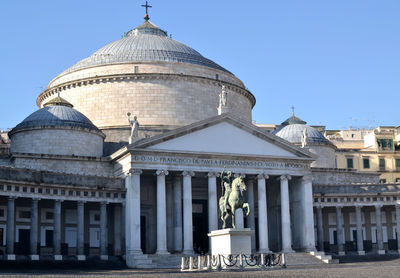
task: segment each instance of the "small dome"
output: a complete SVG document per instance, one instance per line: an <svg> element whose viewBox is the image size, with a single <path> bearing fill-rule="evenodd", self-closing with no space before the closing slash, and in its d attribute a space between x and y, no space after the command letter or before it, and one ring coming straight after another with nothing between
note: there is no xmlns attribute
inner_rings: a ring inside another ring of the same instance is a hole
<svg viewBox="0 0 400 278"><path fill-rule="evenodd" d="M284 127L274 132L274 134L292 143L297 144L301 144L303 131L306 130L307 138L307 143L317 143L330 144L330 142L325 138L323 134L316 129L312 127L308 126L304 124L289 124Z"/></svg>
<svg viewBox="0 0 400 278"><path fill-rule="evenodd" d="M113 42L101 48L87 58L82 60L66 70L64 73L71 72L80 69L101 65L121 63L150 62L174 62L187 63L209 67L231 73L214 62L204 57L195 50L188 46L172 39L167 36L167 32L165 32L149 21L145 21L143 24L133 29L126 33L124 38Z"/></svg>
<svg viewBox="0 0 400 278"><path fill-rule="evenodd" d="M24 129L29 128L36 128L40 127L44 128L51 127L73 127L85 129L101 133L101 132L88 118L78 111L74 109L70 106L52 103L51 106L47 106L33 113L25 119L9 132L10 136Z"/></svg>

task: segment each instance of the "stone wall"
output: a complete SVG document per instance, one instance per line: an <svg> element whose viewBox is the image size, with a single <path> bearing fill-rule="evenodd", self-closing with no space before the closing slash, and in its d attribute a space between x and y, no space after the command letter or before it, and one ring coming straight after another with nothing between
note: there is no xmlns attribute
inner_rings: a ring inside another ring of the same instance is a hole
<svg viewBox="0 0 400 278"><path fill-rule="evenodd" d="M65 155L76 156L101 157L103 153L103 139L100 135L95 133L72 128L58 129L34 129L16 133L12 136L11 149L11 153L22 153L45 154Z"/></svg>
<svg viewBox="0 0 400 278"><path fill-rule="evenodd" d="M332 185L355 184L359 183L368 184L375 184L379 183L379 173L368 173L356 172L355 170L335 169L313 168L312 167L313 185Z"/></svg>
<svg viewBox="0 0 400 278"><path fill-rule="evenodd" d="M311 167L322 168L336 168L336 163L335 148L328 145L329 146L319 145L312 145L308 147L308 151L309 151L317 156L317 159L311 165Z"/></svg>
<svg viewBox="0 0 400 278"><path fill-rule="evenodd" d="M80 175L72 175L60 173L56 173L47 171L40 171L10 167L6 167L0 166L0 180L27 182L39 184L53 184L68 185L90 187L95 187L116 188L124 190L125 186L123 178L107 177L88 176Z"/></svg>
<svg viewBox="0 0 400 278"><path fill-rule="evenodd" d="M86 115L98 128L117 126L127 126L127 111L137 116L141 125L153 125L182 126L217 115L217 107L219 103L219 94L221 90L221 83L225 84L228 91L228 104L231 108L231 112L244 120L251 121L251 111L255 101L254 96L245 89L241 81L228 73L200 66L175 63L170 63L162 66L156 65L140 66L139 74L132 73L135 65L131 64L103 66L77 71L61 77L50 83L49 88L38 97L37 103L41 106L59 93L64 98L73 104L74 108ZM216 81L216 74L220 76Z"/></svg>
<svg viewBox="0 0 400 278"><path fill-rule="evenodd" d="M34 156L30 157L26 155L22 157L14 157L14 161L13 164L15 167L22 168L38 170L48 170L54 172L73 174L85 175L106 176L113 176L113 168L110 162L106 161L85 159L84 158L78 159L71 159L59 157L40 157Z"/></svg>

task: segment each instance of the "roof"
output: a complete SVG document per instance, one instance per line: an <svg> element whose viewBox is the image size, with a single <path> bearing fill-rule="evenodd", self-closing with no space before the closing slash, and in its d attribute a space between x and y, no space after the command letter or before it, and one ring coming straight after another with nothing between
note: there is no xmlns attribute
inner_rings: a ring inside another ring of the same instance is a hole
<svg viewBox="0 0 400 278"><path fill-rule="evenodd" d="M204 57L198 52L192 48L184 44L174 40L168 37L167 32L162 30L149 21L145 21L143 24L133 29L126 33L124 38L113 42L101 48L89 57L82 60L66 70L64 73L72 72L76 70L94 66L121 63L150 62L176 62L192 64L204 66L231 73L214 62Z"/></svg>
<svg viewBox="0 0 400 278"><path fill-rule="evenodd" d="M36 128L43 127L41 128L56 127L73 127L87 129L102 133L88 118L78 111L69 106L61 105L51 105L38 110L30 115L8 133L10 136L24 129L29 128Z"/></svg>
<svg viewBox="0 0 400 278"><path fill-rule="evenodd" d="M322 143L331 144L330 141L325 138L323 134L314 128L306 125L304 124L289 124L280 129L273 133L276 135L283 139L284 139L292 143L301 143L302 141L302 135L304 130L306 130L307 138L307 143Z"/></svg>

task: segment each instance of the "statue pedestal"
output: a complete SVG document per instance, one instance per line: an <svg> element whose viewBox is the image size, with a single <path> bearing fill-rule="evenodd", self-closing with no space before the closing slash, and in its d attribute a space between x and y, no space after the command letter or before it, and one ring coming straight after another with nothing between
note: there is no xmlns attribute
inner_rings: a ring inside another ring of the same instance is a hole
<svg viewBox="0 0 400 278"><path fill-rule="evenodd" d="M251 254L251 236L252 232L250 228L237 228L235 229L230 228L224 229L211 231L208 235L211 240L211 255L223 255L225 256L230 255L236 255L240 254L249 255Z"/></svg>

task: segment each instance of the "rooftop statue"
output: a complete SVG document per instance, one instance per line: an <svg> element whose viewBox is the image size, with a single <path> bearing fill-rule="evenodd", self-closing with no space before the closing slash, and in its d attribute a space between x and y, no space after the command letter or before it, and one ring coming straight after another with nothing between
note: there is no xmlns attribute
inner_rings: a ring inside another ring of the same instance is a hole
<svg viewBox="0 0 400 278"><path fill-rule="evenodd" d="M129 144L130 144L134 141L138 139L138 135L139 123L136 115L133 116L133 120L130 119L131 113L128 112L127 114L129 123L131 127L131 132L129 140Z"/></svg>
<svg viewBox="0 0 400 278"><path fill-rule="evenodd" d="M246 209L246 213L245 216L248 216L250 213L250 209L249 204L244 202L243 197L243 191L247 191L247 186L246 186L242 177L238 177L232 180L232 171L225 172L224 169L221 174L221 179L222 195L219 200L220 217L223 222L223 229L227 228L226 227L226 221L231 214L232 216L232 228L236 228L235 225L235 211L239 208Z"/></svg>
<svg viewBox="0 0 400 278"><path fill-rule="evenodd" d="M226 107L227 105L227 93L226 89L224 85L222 85L222 87L220 95L220 107Z"/></svg>

